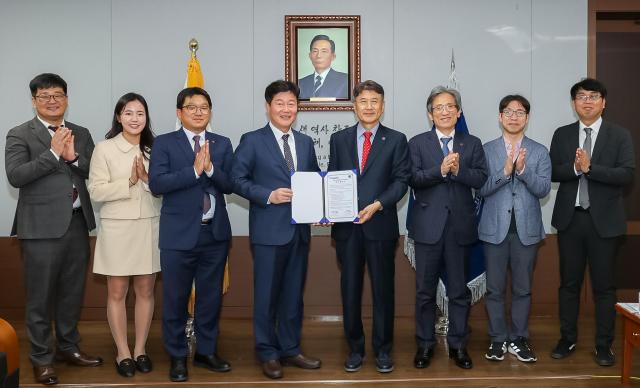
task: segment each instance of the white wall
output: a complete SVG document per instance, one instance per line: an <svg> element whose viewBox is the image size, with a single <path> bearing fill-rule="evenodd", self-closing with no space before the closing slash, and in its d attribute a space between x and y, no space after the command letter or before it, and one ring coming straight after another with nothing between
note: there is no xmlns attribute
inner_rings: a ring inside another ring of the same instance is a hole
<svg viewBox="0 0 640 388"><path fill-rule="evenodd" d="M586 74L587 52L587 0L558 1L548 0L449 0L326 0L320 3L308 0L193 0L186 3L167 0L13 0L0 0L0 146L3 150L7 130L33 117L27 83L39 72L56 72L69 82L70 105L67 120L89 127L96 142L101 140L109 127L114 101L128 91L138 91L147 98L156 133L171 131L175 123L175 95L183 87L188 57L187 43L192 36L200 41L199 55L207 89L212 95L214 106L212 128L237 144L242 133L266 124L263 94L266 84L284 76L284 14L361 15L362 79L373 79L385 86L386 98L385 125L405 132L409 138L429 128L425 111L425 99L432 86L447 83L451 50L455 49L456 65L465 114L470 130L485 142L498 136L497 103L504 94L518 92L529 98L533 107L527 135L548 146L555 127L574 120L568 92L571 85ZM9 185L3 172L0 179L0 236L8 236L18 192ZM323 123L353 124L355 120L351 112L300 112L297 125ZM228 199L234 235L248 234L248 206L244 200L234 195ZM542 208L548 232L554 191ZM404 226L406 200L398 213Z"/></svg>

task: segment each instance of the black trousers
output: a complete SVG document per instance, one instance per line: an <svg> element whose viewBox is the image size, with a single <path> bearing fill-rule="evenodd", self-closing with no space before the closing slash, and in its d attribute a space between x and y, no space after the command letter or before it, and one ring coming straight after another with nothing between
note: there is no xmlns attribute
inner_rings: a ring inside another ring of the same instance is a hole
<svg viewBox="0 0 640 388"><path fill-rule="evenodd" d="M55 337L58 349L65 351L76 351L80 338L77 327L83 299L87 265L90 253L87 226L82 212L78 212L73 215L68 230L60 239L21 239L26 290L26 327L31 346L30 358L33 365L40 366L54 363L54 339L52 331L52 321L55 321Z"/></svg>
<svg viewBox="0 0 640 388"><path fill-rule="evenodd" d="M560 265L559 312L562 338L576 344L578 335L577 322L579 312L580 296L585 270L588 263L595 306L596 330L595 342L596 346L609 347L614 340L616 292L614 278L615 259L620 238L602 238L596 232L592 218L588 211L576 209L572 220L567 229L558 232L559 259Z"/></svg>
<svg viewBox="0 0 640 388"><path fill-rule="evenodd" d="M373 324L372 343L375 357L379 354L390 354L392 349L394 324L394 304L395 250L398 240L377 241L365 239L361 225L355 225L351 236L345 240L336 240L336 250L338 259L341 265L341 288L345 333L351 352L365 355L365 339L361 315L363 286L365 262L368 268L371 283L373 302Z"/></svg>
<svg viewBox="0 0 640 388"><path fill-rule="evenodd" d="M434 346L436 342L435 331L436 301L438 280L443 270L446 270L449 320L447 339L450 348L458 349L466 347L468 336L468 318L470 309L471 295L466 283L470 250L469 245L459 245L456 240L455 233L448 220L439 241L434 244L415 243L416 269L416 339L418 347L427 348Z"/></svg>

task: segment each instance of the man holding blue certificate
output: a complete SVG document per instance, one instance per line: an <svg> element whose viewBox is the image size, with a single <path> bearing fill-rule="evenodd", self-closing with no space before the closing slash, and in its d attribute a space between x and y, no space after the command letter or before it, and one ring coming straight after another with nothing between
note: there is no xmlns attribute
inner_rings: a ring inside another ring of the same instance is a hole
<svg viewBox="0 0 640 388"><path fill-rule="evenodd" d="M350 353L344 365L345 372L355 372L361 368L365 350L365 341L361 315L361 303L365 262L368 267L372 286L373 302L373 330L372 339L377 371L383 373L391 372L394 366L391 354L393 340L395 251L399 235L396 204L406 192L410 175L410 164L406 135L381 125L379 120L384 111L384 89L376 82L369 80L360 83L353 89L354 109L359 121L356 125L333 134L330 139L330 152L329 171L352 170L358 171L357 187L359 212L357 221L333 224L332 237L336 242L336 253L342 270L341 283L345 334L350 348Z"/></svg>

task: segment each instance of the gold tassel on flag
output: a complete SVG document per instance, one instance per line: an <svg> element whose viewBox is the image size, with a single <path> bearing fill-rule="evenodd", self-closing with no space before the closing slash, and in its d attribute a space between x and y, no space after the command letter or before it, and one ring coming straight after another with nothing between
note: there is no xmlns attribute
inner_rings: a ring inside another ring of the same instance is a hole
<svg viewBox="0 0 640 388"><path fill-rule="evenodd" d="M189 48L191 52L191 57L188 64L187 73L187 78L185 84L185 88L190 87L197 87L204 88L204 79L200 64L197 58L196 53L199 47L198 41L193 37L189 42ZM222 290L223 294L226 294L230 286L229 261L227 257L224 272L224 276ZM195 284L192 288L188 304L188 312L193 318L195 309ZM211 130L209 125L206 130Z"/></svg>

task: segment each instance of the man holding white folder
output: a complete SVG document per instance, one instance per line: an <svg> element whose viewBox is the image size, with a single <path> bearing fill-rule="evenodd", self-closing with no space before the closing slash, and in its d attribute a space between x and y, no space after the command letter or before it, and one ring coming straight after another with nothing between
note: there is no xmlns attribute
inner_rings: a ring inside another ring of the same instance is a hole
<svg viewBox="0 0 640 388"><path fill-rule="evenodd" d="M336 253L342 270L341 283L345 334L350 348L350 353L344 365L345 372L354 372L360 370L365 352L365 341L361 315L361 303L365 262L368 267L372 286L373 302L373 330L372 339L377 371L381 373L391 372L394 366L391 354L393 340L395 252L399 234L396 204L406 193L410 176L410 163L406 136L379 123L384 110L384 89L376 82L369 80L360 83L353 89L354 109L359 121L356 125L333 134L330 139L330 152L329 171L348 170L357 170L359 175L357 182L359 218L356 222L335 223L332 228L332 237L336 242Z"/></svg>

